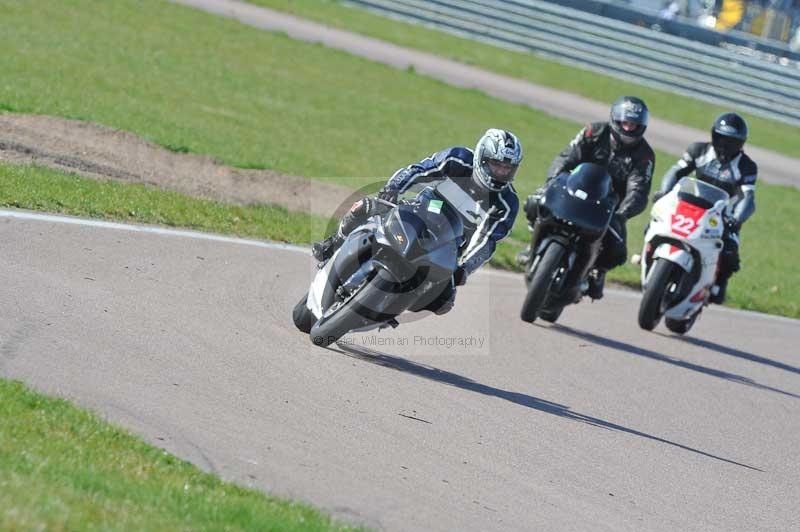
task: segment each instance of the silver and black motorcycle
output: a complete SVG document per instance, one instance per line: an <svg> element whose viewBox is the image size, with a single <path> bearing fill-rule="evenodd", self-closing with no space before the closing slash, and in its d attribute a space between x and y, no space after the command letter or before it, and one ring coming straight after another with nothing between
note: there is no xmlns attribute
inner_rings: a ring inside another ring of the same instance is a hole
<svg viewBox="0 0 800 532"><path fill-rule="evenodd" d="M604 167L590 163L582 163L570 173L563 173L552 180L542 194L526 205L529 219L535 219L531 232L531 250L525 266L525 278L527 293L520 314L522 321L532 322L539 318L551 322L556 322L566 305L578 302L588 289L588 276L599 253L603 235L608 228L618 200L612 189L611 179Z"/></svg>
<svg viewBox="0 0 800 532"><path fill-rule="evenodd" d="M329 346L351 331L364 331L388 326L397 327L396 317L407 310L416 311L424 309L452 287L453 274L457 267L458 250L464 240L464 227L459 213L431 188L424 191L414 199L397 205L378 199L386 208L384 213L374 216L350 233L340 248L318 271L307 293L294 308L293 319L298 329L309 334L314 345Z"/></svg>

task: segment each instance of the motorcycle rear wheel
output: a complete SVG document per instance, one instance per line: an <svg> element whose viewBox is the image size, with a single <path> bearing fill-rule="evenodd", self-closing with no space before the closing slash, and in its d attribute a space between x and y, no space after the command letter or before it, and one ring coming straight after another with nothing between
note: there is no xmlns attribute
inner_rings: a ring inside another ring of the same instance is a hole
<svg viewBox="0 0 800 532"><path fill-rule="evenodd" d="M665 325L671 332L682 335L688 333L692 327L700 313L699 312L687 320L677 320L669 318L665 318Z"/></svg>

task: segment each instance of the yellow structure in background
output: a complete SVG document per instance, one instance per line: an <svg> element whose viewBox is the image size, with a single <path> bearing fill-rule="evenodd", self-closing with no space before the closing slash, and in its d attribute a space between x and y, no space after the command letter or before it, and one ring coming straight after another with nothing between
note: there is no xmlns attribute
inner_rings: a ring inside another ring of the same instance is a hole
<svg viewBox="0 0 800 532"><path fill-rule="evenodd" d="M731 29L741 21L745 12L745 2L741 0L723 0L723 4L717 17L715 29L723 31Z"/></svg>

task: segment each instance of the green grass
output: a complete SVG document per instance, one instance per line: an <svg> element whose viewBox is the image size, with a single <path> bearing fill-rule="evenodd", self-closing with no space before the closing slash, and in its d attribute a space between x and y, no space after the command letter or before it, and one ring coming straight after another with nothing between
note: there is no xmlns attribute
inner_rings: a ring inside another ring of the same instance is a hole
<svg viewBox="0 0 800 532"><path fill-rule="evenodd" d="M444 32L375 15L361 8L346 6L339 0L246 0L252 3L291 13L335 27L355 32L403 46L428 52L499 73L579 95L595 100L609 103L622 94L634 94L643 98L656 117L708 131L714 118L723 112L737 110L747 117L751 132L750 143L791 156L800 157L800 144L797 140L800 128L752 115L741 109L717 106L701 101L569 66L528 53L507 50Z"/></svg>
<svg viewBox="0 0 800 532"><path fill-rule="evenodd" d="M211 154L228 165L264 168L356 186L393 174L396 169L439 148L455 144L473 144L486 127L497 126L515 130L529 146L524 173L530 176L542 175L550 159L574 133L575 125L527 108L503 103L476 91L454 89L440 82L311 44L299 42L186 7L157 0L39 0L35 2L0 1L1 22L5 48L0 57L0 104L16 111L84 119L136 133L174 150Z"/></svg>
<svg viewBox="0 0 800 532"><path fill-rule="evenodd" d="M335 182L355 188L384 179L398 168L451 144L471 145L489 125L516 131L527 148L517 187L523 197L539 184L552 157L576 134L576 125L520 105L507 104L474 90L458 89L411 72L401 71L317 45L301 42L178 5L154 0L84 0L21 2L0 1L1 23L7 51L0 55L0 106L14 110L81 118L132 131L174 150L209 154L232 165L276 170ZM743 232L744 271L731 282L731 303L747 308L797 316L798 290L788 283L799 253L790 236L798 233L798 190L761 185L758 192L759 210ZM275 227L258 234L244 232L243 225L222 217L207 229L284 240L309 241L309 233L294 234L298 227L274 216ZM64 211L63 198L70 184L44 202L37 188L27 189L26 200L7 195L6 204ZM130 219L130 212L147 212L147 204L137 209L94 208L78 198L74 200L86 213ZM339 11L360 20L365 14L322 1L315 3L333 24ZM185 210L179 218L163 216L144 221L195 227L197 215ZM643 215L630 226L632 254L639 246ZM521 243L527 239L524 221L520 217L512 235ZM675 159L658 152L657 171L660 175ZM628 266L613 277L633 281L636 272ZM508 252L501 250L498 263L508 259ZM296 0L291 5L304 7L306 0ZM450 37L431 32L438 39Z"/></svg>
<svg viewBox="0 0 800 532"><path fill-rule="evenodd" d="M195 198L143 185L94 180L35 166L13 166L0 164L0 206L55 212L79 216L181 227L210 232L223 233L287 242L307 243L321 235L325 220L301 213L290 212L281 207L267 205L237 206Z"/></svg>
<svg viewBox="0 0 800 532"><path fill-rule="evenodd" d="M353 530L333 522L326 516L306 505L288 502L224 482L114 426L62 400L44 397L20 383L0 380L0 530L77 530L128 531L199 530L308 531Z"/></svg>

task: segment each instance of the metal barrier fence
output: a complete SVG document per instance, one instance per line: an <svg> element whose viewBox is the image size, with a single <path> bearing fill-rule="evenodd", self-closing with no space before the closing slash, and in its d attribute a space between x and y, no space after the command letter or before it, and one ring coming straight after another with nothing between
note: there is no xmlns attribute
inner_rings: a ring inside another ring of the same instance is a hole
<svg viewBox="0 0 800 532"><path fill-rule="evenodd" d="M764 17L759 17L759 10L764 10L754 4L766 0L747 0L747 8L745 13L731 14L730 4L738 2L740 6L746 0L714 0L719 7L711 8L708 4L713 0L706 0L705 5L697 6L698 0L674 0L674 2L688 2L695 5L691 16L662 16L663 10L645 9L644 5L655 1L663 6L663 0L544 0L548 2L636 25L655 29L659 31L717 47L733 45L739 49L746 48L755 53L761 60L793 66L800 68L800 50L793 50L794 40L790 43L761 36L766 30L767 34L777 27L774 15L771 23L767 24L766 16L770 13L777 15L776 9L768 8ZM768 0L771 2L792 1L796 0ZM761 28L757 27L758 22L762 23ZM743 19L736 20L741 15Z"/></svg>
<svg viewBox="0 0 800 532"><path fill-rule="evenodd" d="M795 125L800 126L800 69L767 62L722 48L697 42L541 0L347 0L348 2L391 17L431 26L462 36L517 50L530 51L542 56L631 82L680 94Z"/></svg>

